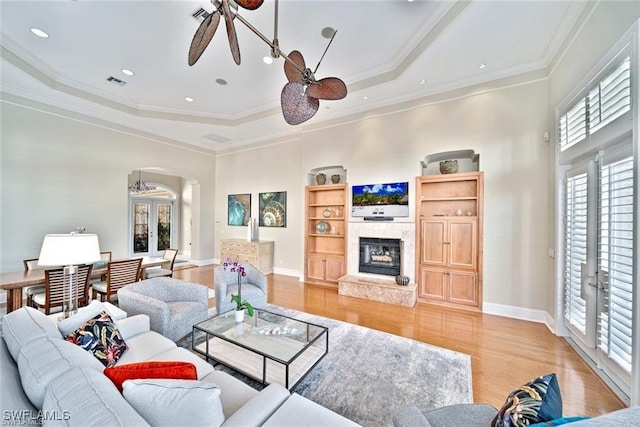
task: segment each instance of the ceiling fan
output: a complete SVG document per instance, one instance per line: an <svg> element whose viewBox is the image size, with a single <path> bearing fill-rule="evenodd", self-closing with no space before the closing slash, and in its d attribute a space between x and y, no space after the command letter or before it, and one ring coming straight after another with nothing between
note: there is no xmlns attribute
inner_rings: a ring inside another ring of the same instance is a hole
<svg viewBox="0 0 640 427"><path fill-rule="evenodd" d="M274 38L272 42L236 12L239 6L249 10L254 10L261 6L264 0L221 0L210 0L216 9L206 16L194 35L189 51L188 62L190 66L194 65L207 47L216 31L221 17L225 18L227 33L233 58L238 66L241 61L240 54L234 22L236 18L272 48L271 55L275 59L281 56L285 59L284 70L288 81L281 92L281 108L286 122L292 125L296 125L305 122L315 115L319 108L319 99L336 100L344 98L347 93L347 88L344 82L336 77L328 77L317 80L314 75L338 31L335 31L314 71L306 67L304 58L300 52L296 50L292 51L288 56L280 51L277 35L278 25L278 0L275 1L274 24Z"/></svg>

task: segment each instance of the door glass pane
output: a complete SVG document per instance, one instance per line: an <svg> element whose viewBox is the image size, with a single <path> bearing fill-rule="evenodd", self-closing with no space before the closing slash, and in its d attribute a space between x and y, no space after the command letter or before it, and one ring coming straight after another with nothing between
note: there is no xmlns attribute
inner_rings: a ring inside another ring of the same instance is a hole
<svg viewBox="0 0 640 427"><path fill-rule="evenodd" d="M133 212L133 249L134 253L145 253L149 251L149 221L150 205L146 203L134 203Z"/></svg>
<svg viewBox="0 0 640 427"><path fill-rule="evenodd" d="M157 250L162 251L171 247L171 204L164 204L158 203L157 208Z"/></svg>

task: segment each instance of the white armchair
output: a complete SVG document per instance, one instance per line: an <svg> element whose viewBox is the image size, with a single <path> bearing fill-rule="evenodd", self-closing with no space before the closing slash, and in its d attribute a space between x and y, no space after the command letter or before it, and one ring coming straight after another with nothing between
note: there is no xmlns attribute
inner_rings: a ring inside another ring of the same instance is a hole
<svg viewBox="0 0 640 427"><path fill-rule="evenodd" d="M242 299L247 301L255 308L265 308L267 304L268 286L266 276L251 264L243 263L246 274L241 280L242 291ZM231 302L231 295L237 295L238 291L238 274L224 269L223 266L219 266L214 269L215 302L217 313L218 314L235 309L235 304Z"/></svg>

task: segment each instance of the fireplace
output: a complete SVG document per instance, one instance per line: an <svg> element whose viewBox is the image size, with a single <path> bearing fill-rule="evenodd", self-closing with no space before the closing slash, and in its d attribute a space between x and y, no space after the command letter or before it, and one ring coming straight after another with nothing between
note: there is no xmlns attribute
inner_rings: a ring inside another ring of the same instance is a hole
<svg viewBox="0 0 640 427"><path fill-rule="evenodd" d="M359 237L359 272L364 273L369 273L392 276L396 276L401 274L401 243L401 239L377 238Z"/></svg>

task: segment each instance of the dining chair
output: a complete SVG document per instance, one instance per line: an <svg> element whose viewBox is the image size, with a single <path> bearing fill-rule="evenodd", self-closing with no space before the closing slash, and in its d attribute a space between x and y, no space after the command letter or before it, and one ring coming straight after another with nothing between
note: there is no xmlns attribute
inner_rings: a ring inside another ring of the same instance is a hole
<svg viewBox="0 0 640 427"><path fill-rule="evenodd" d="M117 297L117 291L122 287L128 284L137 282L141 277L141 270L142 258L129 259L116 261L112 261L107 264L107 275L106 280L91 284L93 299L100 298L100 301L111 301L112 297Z"/></svg>
<svg viewBox="0 0 640 427"><path fill-rule="evenodd" d="M92 264L94 270L106 268L108 264L112 259L112 251L100 251L100 260ZM106 273L96 277L92 277L90 282L91 284L106 280Z"/></svg>
<svg viewBox="0 0 640 427"><path fill-rule="evenodd" d="M163 254L163 258L166 260L170 260L169 268L165 268L161 267L157 268L149 268L145 270L145 278L147 279L157 277L172 277L174 264L178 253L178 249L166 249Z"/></svg>
<svg viewBox="0 0 640 427"><path fill-rule="evenodd" d="M45 290L45 286L43 284L28 286L23 288L23 292L26 297L26 305L29 306L34 307L33 302L33 296L40 293L44 294ZM42 269L45 268L38 265L38 258L34 258L32 259L27 259L23 260L24 272L27 272L31 270Z"/></svg>
<svg viewBox="0 0 640 427"><path fill-rule="evenodd" d="M33 295L33 306L39 309L44 309L46 315L51 314L51 310L58 307L62 309L65 303L68 301L69 283L68 275L64 274L65 267L52 269L45 270L45 292ZM90 274L91 276L92 265L82 265L78 267L78 272L73 275L75 286L73 285L74 299L77 295L78 307L82 307L88 305L88 293Z"/></svg>

